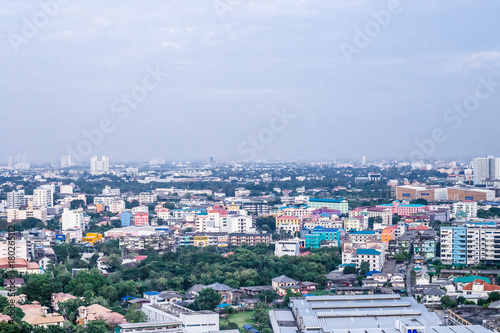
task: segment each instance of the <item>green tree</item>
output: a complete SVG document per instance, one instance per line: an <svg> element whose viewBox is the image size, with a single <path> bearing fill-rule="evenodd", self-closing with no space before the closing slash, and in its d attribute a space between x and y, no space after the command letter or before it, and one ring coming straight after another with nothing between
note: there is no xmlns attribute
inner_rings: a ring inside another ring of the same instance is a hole
<svg viewBox="0 0 500 333"><path fill-rule="evenodd" d="M488 302L492 303L491 302L499 301L500 299L500 293L495 291L496 292L491 292L490 295L489 293Z"/></svg>
<svg viewBox="0 0 500 333"><path fill-rule="evenodd" d="M95 321L90 321L84 326L86 327L80 326L77 327L77 333L108 333L112 331L106 324L107 323L103 320L99 320Z"/></svg>
<svg viewBox="0 0 500 333"><path fill-rule="evenodd" d="M215 309L217 305L221 303L222 299L221 295L213 289L211 288L203 288L198 294L195 298L194 303L199 310L213 310Z"/></svg>
<svg viewBox="0 0 500 333"><path fill-rule="evenodd" d="M356 274L357 269L355 268L357 267L353 266L349 265L350 266L346 266L343 270L343 274Z"/></svg>
<svg viewBox="0 0 500 333"><path fill-rule="evenodd" d="M106 263L109 267L110 272L113 272L117 270L121 267L121 261L122 263L121 257L116 254L112 254L106 258Z"/></svg>
<svg viewBox="0 0 500 333"><path fill-rule="evenodd" d="M73 323L75 323L76 317L78 313L77 309L81 306L87 306L90 304L84 300L80 298L75 298L77 299L70 299L64 302L59 302L58 305L58 312L68 320Z"/></svg>
<svg viewBox="0 0 500 333"><path fill-rule="evenodd" d="M131 202L126 201L126 209L132 209L132 208L140 206L140 204L138 200L134 200Z"/></svg>
<svg viewBox="0 0 500 333"><path fill-rule="evenodd" d="M133 306L129 308L125 315L127 322L131 323L146 322L148 318L146 314L143 312L138 310L138 306L139 305L135 304Z"/></svg>
<svg viewBox="0 0 500 333"><path fill-rule="evenodd" d="M457 303L453 299L452 300L450 296L446 295L442 297L441 298L441 304L443 308L448 309L446 308L451 308L456 307Z"/></svg>
<svg viewBox="0 0 500 333"><path fill-rule="evenodd" d="M5 333L22 333L22 331L21 326L17 323L12 323L4 321L0 322L0 332Z"/></svg>
<svg viewBox="0 0 500 333"><path fill-rule="evenodd" d="M290 289L288 289L285 295L284 299L285 303L289 303L290 298L295 297L302 297L302 294L299 292L294 292Z"/></svg>
<svg viewBox="0 0 500 333"><path fill-rule="evenodd" d="M255 221L256 227L261 230L269 232L274 233L276 229L276 218L273 216L269 216L265 217L258 217Z"/></svg>
<svg viewBox="0 0 500 333"><path fill-rule="evenodd" d="M84 208L86 205L85 201L81 200L74 200L70 202L70 209L73 210L80 208Z"/></svg>
<svg viewBox="0 0 500 333"><path fill-rule="evenodd" d="M55 291L55 282L53 277L49 274L31 274L26 276L26 285L20 289L20 293L26 294L30 301L37 301L43 306L50 307L51 303L51 297Z"/></svg>
<svg viewBox="0 0 500 333"><path fill-rule="evenodd" d="M258 298L262 303L273 303L271 302L279 298L279 295L273 290L263 290L263 291L259 293Z"/></svg>

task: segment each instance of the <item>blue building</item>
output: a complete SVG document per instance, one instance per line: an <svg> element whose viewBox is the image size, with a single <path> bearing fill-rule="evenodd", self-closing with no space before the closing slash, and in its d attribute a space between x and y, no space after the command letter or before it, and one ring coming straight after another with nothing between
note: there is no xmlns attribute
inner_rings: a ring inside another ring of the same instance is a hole
<svg viewBox="0 0 500 333"><path fill-rule="evenodd" d="M441 259L443 263L450 263L454 265L467 265L467 227L441 227Z"/></svg>
<svg viewBox="0 0 500 333"><path fill-rule="evenodd" d="M121 226L123 227L132 225L131 224L131 212L127 210L124 210L121 214Z"/></svg>
<svg viewBox="0 0 500 333"><path fill-rule="evenodd" d="M340 243L341 233L339 229L327 228L322 227L318 226L313 229L311 234L305 234L305 248L320 248L322 243L327 244L333 245L339 247L340 247Z"/></svg>

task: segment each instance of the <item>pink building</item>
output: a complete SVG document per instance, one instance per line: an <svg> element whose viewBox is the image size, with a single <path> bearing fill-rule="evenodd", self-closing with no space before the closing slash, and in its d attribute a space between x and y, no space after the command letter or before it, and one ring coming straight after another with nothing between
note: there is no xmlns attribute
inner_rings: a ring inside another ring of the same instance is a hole
<svg viewBox="0 0 500 333"><path fill-rule="evenodd" d="M392 209L392 214L397 214L401 216L403 215L407 215L414 214L420 212L425 211L429 208L428 207L427 205L419 204L411 204L407 201L403 201L403 203L397 200L390 204L386 204L378 205L375 207L382 208L388 208L388 207Z"/></svg>
<svg viewBox="0 0 500 333"><path fill-rule="evenodd" d="M135 225L138 226L149 225L149 217L148 213L140 212L139 212L134 215L134 217Z"/></svg>

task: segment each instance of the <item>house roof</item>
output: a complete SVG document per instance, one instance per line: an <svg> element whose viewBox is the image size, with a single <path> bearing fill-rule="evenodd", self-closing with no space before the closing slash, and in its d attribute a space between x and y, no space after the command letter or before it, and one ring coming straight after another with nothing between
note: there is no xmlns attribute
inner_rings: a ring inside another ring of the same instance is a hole
<svg viewBox="0 0 500 333"><path fill-rule="evenodd" d="M87 320L91 321L96 320L102 319L108 322L115 323L127 323L124 316L105 307L98 304L93 304L87 307L79 307L78 310L87 310Z"/></svg>
<svg viewBox="0 0 500 333"><path fill-rule="evenodd" d="M468 291L472 291L474 285L483 285L483 290L486 291L500 291L500 286L491 284L484 281L480 279L478 279L474 281L467 284L463 287L463 290Z"/></svg>
<svg viewBox="0 0 500 333"><path fill-rule="evenodd" d="M26 314L25 315L22 320L23 321L31 325L48 325L61 323L65 321L64 317L58 313L56 313L42 314L33 312L33 313L30 312Z"/></svg>
<svg viewBox="0 0 500 333"><path fill-rule="evenodd" d="M436 287L430 287L432 288L428 288L424 290L423 289L423 294L427 296L442 296L446 295L446 292Z"/></svg>
<svg viewBox="0 0 500 333"><path fill-rule="evenodd" d="M71 299L75 299L78 298L68 293L64 293L62 292L60 293L53 293L52 295L52 299L54 303L64 302Z"/></svg>
<svg viewBox="0 0 500 333"><path fill-rule="evenodd" d="M373 249L357 249L356 251L356 255L379 255L382 253Z"/></svg>
<svg viewBox="0 0 500 333"><path fill-rule="evenodd" d="M281 275L281 276L273 278L272 281L278 283L296 283L296 281L284 275Z"/></svg>
<svg viewBox="0 0 500 333"><path fill-rule="evenodd" d="M230 291L234 289L224 284L219 283L215 283L210 285L209 285L204 288L211 288L215 290L216 291Z"/></svg>

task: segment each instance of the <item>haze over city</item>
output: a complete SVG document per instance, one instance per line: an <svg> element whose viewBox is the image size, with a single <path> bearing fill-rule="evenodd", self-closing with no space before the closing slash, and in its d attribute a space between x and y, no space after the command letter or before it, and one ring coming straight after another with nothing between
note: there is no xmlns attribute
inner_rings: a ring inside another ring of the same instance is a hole
<svg viewBox="0 0 500 333"><path fill-rule="evenodd" d="M133 161L160 158L168 160L202 160L213 154L220 160L302 160L368 158L410 159L423 157L431 159L480 156L499 153L493 129L498 125L500 53L498 46L498 14L500 5L497 1L297 1L189 1L113 1L59 2L48 9L36 2L1 1L0 23L4 33L0 43L0 90L3 128L0 139L9 144L0 146L1 163L6 163L8 154L26 153L30 162L51 162L74 149L87 137L82 133L98 128L103 119L110 120L111 130L102 137L81 160L87 163L90 156L105 154L115 161ZM137 98L124 108L123 96L133 93L151 72L163 73L148 83L150 89L135 91ZM293 116L279 131L269 127L276 112L285 110ZM433 140L436 145L421 154L411 154L422 140ZM253 146L249 140L268 128L258 146ZM439 143L432 139L434 128L441 129ZM465 105L461 113L453 110L455 104ZM482 97L475 98L478 88Z"/></svg>

